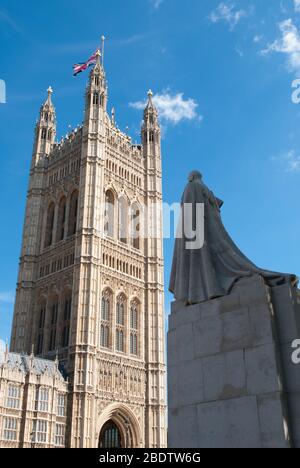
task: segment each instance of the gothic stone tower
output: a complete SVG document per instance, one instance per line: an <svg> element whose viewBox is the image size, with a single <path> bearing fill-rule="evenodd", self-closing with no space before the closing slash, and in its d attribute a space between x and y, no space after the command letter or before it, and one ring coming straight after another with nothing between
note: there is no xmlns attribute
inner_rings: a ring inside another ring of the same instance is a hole
<svg viewBox="0 0 300 468"><path fill-rule="evenodd" d="M133 145L130 138L117 128L113 111L111 119L107 113L107 88L105 74L99 51L96 65L91 71L86 91L84 123L59 143L55 141L56 119L51 87L37 123L31 169L10 351L30 353L33 345L36 356L54 360L56 355L67 370L69 380L67 447L164 447L166 443L165 414L164 316L163 307L163 264L161 207L162 201L160 131L157 112L153 104L151 91L144 114L141 145ZM145 207L150 209L151 215L145 213ZM143 236L142 231L153 234Z"/></svg>

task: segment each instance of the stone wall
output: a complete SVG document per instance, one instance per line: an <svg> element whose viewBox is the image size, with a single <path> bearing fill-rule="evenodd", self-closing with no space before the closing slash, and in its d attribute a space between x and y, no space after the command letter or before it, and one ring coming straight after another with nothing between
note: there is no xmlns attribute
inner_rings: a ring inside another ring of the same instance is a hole
<svg viewBox="0 0 300 468"><path fill-rule="evenodd" d="M230 295L201 304L187 307L180 303L173 303L168 338L169 422L169 448L236 447L300 447L300 367L292 363L292 341L300 336L298 293L285 285L270 290L259 275L239 281Z"/></svg>

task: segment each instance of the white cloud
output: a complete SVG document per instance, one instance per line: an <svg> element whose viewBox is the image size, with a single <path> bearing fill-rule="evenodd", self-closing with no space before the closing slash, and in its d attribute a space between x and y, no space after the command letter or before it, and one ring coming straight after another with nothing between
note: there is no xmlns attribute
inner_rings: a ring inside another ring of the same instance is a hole
<svg viewBox="0 0 300 468"><path fill-rule="evenodd" d="M150 0L150 2L156 10L157 9L158 9L164 0Z"/></svg>
<svg viewBox="0 0 300 468"><path fill-rule="evenodd" d="M294 0L294 4L295 10L296 12L300 12L300 0Z"/></svg>
<svg viewBox="0 0 300 468"><path fill-rule="evenodd" d="M293 23L292 19L288 19L279 23L279 28L281 35L281 37L277 39L272 43L268 44L267 48L261 51L261 54L264 55L274 52L282 53L287 56L287 66L289 71L293 71L297 72L300 71L300 37L299 32L297 28Z"/></svg>
<svg viewBox="0 0 300 468"><path fill-rule="evenodd" d="M240 48L236 47L235 49L237 54L242 58L244 57L244 53Z"/></svg>
<svg viewBox="0 0 300 468"><path fill-rule="evenodd" d="M178 93L173 95L168 91L166 91L161 94L157 94L153 96L153 102L157 108L159 113L160 119L166 122L169 122L173 124L177 124L184 120L193 120L197 119L202 120L202 116L198 115L197 111L198 103L193 99L184 99L183 93ZM146 101L139 101L134 103L130 103L130 107L141 110L144 109L147 103Z"/></svg>
<svg viewBox="0 0 300 468"><path fill-rule="evenodd" d="M296 172L300 172L300 155L299 155L294 151L296 150L290 150L290 151L284 154L279 157L273 158L273 160L278 161L280 164L284 166L285 172L291 172L295 173Z"/></svg>
<svg viewBox="0 0 300 468"><path fill-rule="evenodd" d="M262 41L263 37L262 35L255 35L253 39L254 43L258 43Z"/></svg>
<svg viewBox="0 0 300 468"><path fill-rule="evenodd" d="M12 291L8 291L6 292L0 292L0 302L2 303L6 303L13 304L15 299L15 293Z"/></svg>
<svg viewBox="0 0 300 468"><path fill-rule="evenodd" d="M229 24L231 31L239 23L241 19L249 15L249 11L242 9L237 9L235 3L227 3L221 2L215 10L211 12L210 16L210 20L214 23L218 22L223 21Z"/></svg>

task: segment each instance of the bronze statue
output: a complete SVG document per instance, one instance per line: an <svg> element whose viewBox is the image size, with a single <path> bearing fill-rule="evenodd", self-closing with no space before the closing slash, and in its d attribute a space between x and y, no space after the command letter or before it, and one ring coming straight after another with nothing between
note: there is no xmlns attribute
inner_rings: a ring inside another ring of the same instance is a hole
<svg viewBox="0 0 300 468"><path fill-rule="evenodd" d="M177 301L183 301L187 304L196 304L229 294L232 288L239 279L257 274L261 275L270 287L290 282L293 286L297 285L298 278L294 275L279 273L262 270L252 263L236 246L223 226L220 210L223 204L206 186L202 180L202 175L197 171L193 171L190 176L182 198L182 213L174 253L170 285L170 289ZM192 206L193 215L191 221L193 230L195 231L197 221L196 216L196 204L204 204L204 246L194 249L187 248L191 239L187 239L183 225L186 221L184 213L187 206Z"/></svg>

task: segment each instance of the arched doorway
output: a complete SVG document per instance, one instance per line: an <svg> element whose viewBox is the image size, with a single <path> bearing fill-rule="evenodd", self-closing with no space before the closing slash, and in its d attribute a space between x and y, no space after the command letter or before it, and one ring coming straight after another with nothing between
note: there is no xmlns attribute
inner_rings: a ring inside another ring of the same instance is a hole
<svg viewBox="0 0 300 468"><path fill-rule="evenodd" d="M119 403L113 403L100 412L97 424L98 430L95 434L95 446L99 448L138 448L142 447L144 442L139 422L130 408L126 405ZM110 445L112 440L114 445Z"/></svg>
<svg viewBox="0 0 300 468"><path fill-rule="evenodd" d="M103 427L100 434L99 441L99 448L124 448L124 442L122 439L122 435L117 425L111 420L110 419Z"/></svg>

